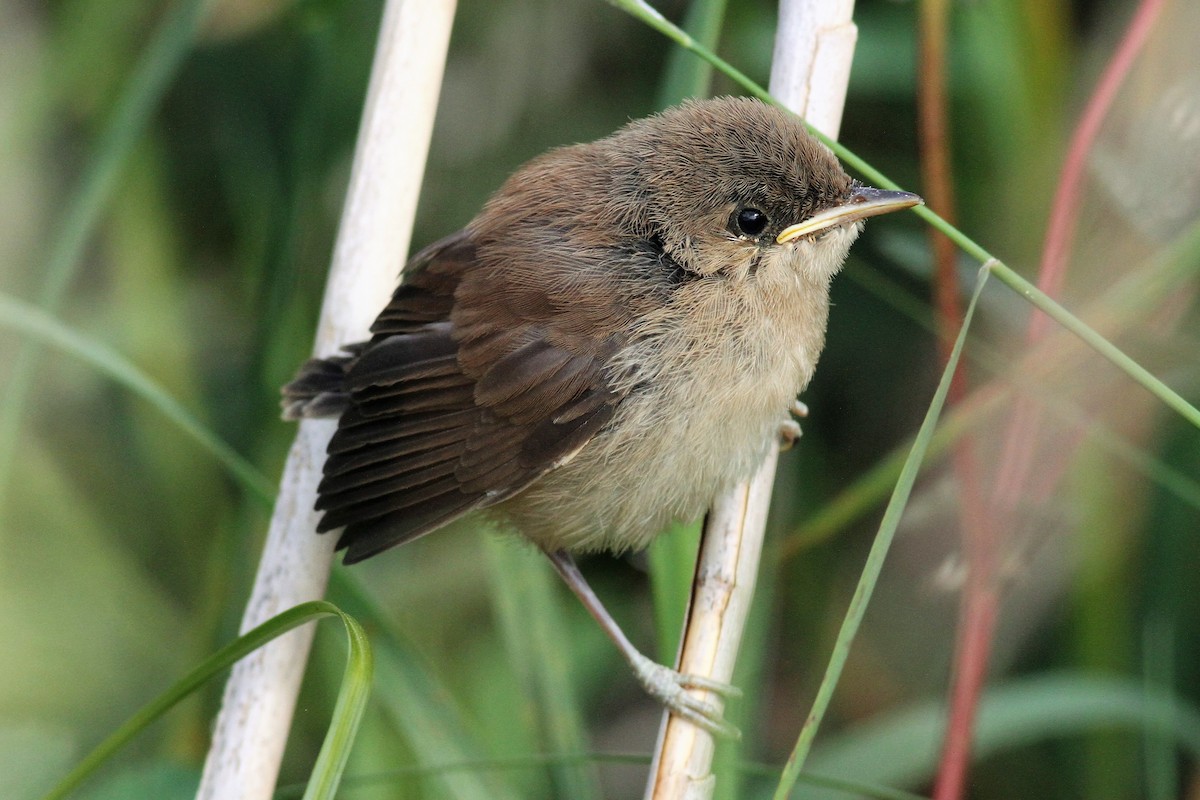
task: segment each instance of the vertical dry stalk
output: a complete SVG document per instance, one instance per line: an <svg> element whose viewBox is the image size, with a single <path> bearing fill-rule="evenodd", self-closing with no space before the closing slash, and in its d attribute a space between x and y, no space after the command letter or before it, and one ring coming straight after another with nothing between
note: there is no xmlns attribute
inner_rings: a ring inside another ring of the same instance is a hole
<svg viewBox="0 0 1200 800"><path fill-rule="evenodd" d="M677 669L684 673L701 675L729 683L754 589L778 452L773 451L755 476L716 501L708 517ZM775 51L769 89L774 96L828 136L837 137L858 29L852 23L853 0L781 0ZM645 797L655 800L710 797L716 782L710 771L715 741L710 734L682 718L665 715ZM709 692L701 692L709 702L721 702Z"/></svg>
<svg viewBox="0 0 1200 800"><path fill-rule="evenodd" d="M405 257L434 119L456 0L387 1L384 12L349 186L327 286L314 351L319 357L334 354L342 344L365 337L370 323L392 291ZM266 800L272 796L314 630L311 624L279 638L239 662L229 678L197 797L211 799ZM287 461L255 583L241 624L244 632L296 604L324 596L335 538L315 535L314 499L326 445L337 423L328 419L303 421Z"/></svg>

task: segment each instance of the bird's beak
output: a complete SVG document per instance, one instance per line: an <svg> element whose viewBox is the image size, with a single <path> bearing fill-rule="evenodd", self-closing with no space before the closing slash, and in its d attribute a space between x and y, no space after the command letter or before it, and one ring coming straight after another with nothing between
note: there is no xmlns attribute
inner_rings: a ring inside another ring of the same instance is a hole
<svg viewBox="0 0 1200 800"><path fill-rule="evenodd" d="M851 195L845 203L821 212L804 221L788 227L778 235L777 242L782 244L832 228L874 216L904 209L923 204L923 199L917 195L909 192L878 189L855 183Z"/></svg>

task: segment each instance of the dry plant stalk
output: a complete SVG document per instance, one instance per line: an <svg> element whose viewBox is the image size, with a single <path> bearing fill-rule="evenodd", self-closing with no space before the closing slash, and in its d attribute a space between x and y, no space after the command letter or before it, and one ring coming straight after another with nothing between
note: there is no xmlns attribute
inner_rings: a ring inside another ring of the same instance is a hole
<svg viewBox="0 0 1200 800"><path fill-rule="evenodd" d="M329 276L313 354L331 356L345 343L366 338L369 325L393 290L406 255L435 114L456 0L427 0L421 3L388 0L384 12L348 190ZM285 635L249 655L235 666L226 688L197 797L211 799L268 800L273 792L314 630L311 623ZM315 491L335 420L304 420L288 457L259 568L240 628L244 632L297 604L324 596L336 537L316 535Z"/></svg>
<svg viewBox="0 0 1200 800"><path fill-rule="evenodd" d="M677 670L729 683L754 590L778 452L773 450L754 478L716 500L707 520ZM852 18L853 0L782 0L769 88L775 97L827 136L837 137L857 34ZM712 735L683 718L665 714L645 796L653 800L711 797L716 782L710 771L715 744ZM710 692L697 690L707 702L720 703L721 699Z"/></svg>

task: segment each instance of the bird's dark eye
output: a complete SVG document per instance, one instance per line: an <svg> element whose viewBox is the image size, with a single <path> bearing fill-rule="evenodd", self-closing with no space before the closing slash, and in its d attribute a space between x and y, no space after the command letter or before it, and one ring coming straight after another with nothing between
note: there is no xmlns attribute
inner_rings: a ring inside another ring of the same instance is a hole
<svg viewBox="0 0 1200 800"><path fill-rule="evenodd" d="M763 232L767 226L769 221L766 215L760 210L753 208L744 208L738 212L735 219L738 230L742 233L749 236L757 236Z"/></svg>

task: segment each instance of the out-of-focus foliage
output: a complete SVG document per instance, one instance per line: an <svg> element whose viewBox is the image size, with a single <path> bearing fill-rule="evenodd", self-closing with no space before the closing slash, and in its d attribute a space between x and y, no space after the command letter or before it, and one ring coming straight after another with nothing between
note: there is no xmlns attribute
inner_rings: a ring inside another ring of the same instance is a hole
<svg viewBox="0 0 1200 800"><path fill-rule="evenodd" d="M124 353L270 477L278 474L293 429L278 419L277 388L307 355L348 170L380 11L378 1L219 2L136 147L76 270L59 319ZM145 405L59 352L41 352L0 510L0 797L32 797L136 708L235 633L267 516L207 455ZM533 555L466 522L354 568L390 622L375 694L347 775L353 778L440 759L490 758L493 768L386 776L346 797L540 797L637 794L643 766L500 763L568 747L647 753L658 717L585 613L546 577ZM1067 359L1050 382L1018 346L1029 308L1001 288L993 288L969 356L977 383L1026 371L1053 387L1067 421L1037 465L1062 469L1013 546L994 673L1012 678L1098 673L1200 702L1198 436L1098 361ZM929 327L927 242L913 217L870 224L834 294L828 348L805 400L813 411L801 443L782 463L763 584L739 679L748 696L734 710L747 760L779 762L803 720L882 505L814 544L801 545L804 524L915 431L940 370ZM667 51L664 41L600 0L461 0L414 240L417 247L460 227L517 164L554 145L593 139L653 110ZM956 7L950 48L955 163L961 227L1017 268L1033 275L1066 136L1133 3L983 0ZM0 0L0 292L37 299L47 259L110 113L167 6L146 0ZM863 729L943 696L955 625L956 492L942 465L929 464L821 737L830 764L857 748L863 775L921 783L928 745L873 751ZM1151 38L1135 87L1123 92L1097 158L1067 303L1086 307L1169 247L1144 176L1174 188L1177 230L1195 222L1196 133L1197 64L1170 58L1199 34L1175 1L1174 35ZM1173 797L1196 778L1192 761L1179 774L1170 740L1102 726L1063 732L1061 708L1047 704L1044 725L983 753L972 786L975 797ZM916 188L914 7L888 0L858 3L859 47L841 138L901 184ZM93 788L95 797L190 796L220 693L215 685L130 749ZM1113 330L1125 348L1195 402L1199 394L1194 270L1144 308L1110 296L1103 312L1135 320ZM306 776L326 724L341 664L340 637L320 633L281 782ZM632 636L651 651L653 610L640 560L593 559L584 567ZM764 0L731 0L719 51L764 83L772 46L774 7ZM410 713L404 690L437 699L450 746ZM0 385L8 380L20 339L0 332ZM560 708L576 708L590 739L575 743ZM721 792L757 796L765 783L724 779ZM990 463L1001 458L1001 425L980 438ZM521 602L551 609L523 627ZM678 20L683 2L659 6Z"/></svg>

